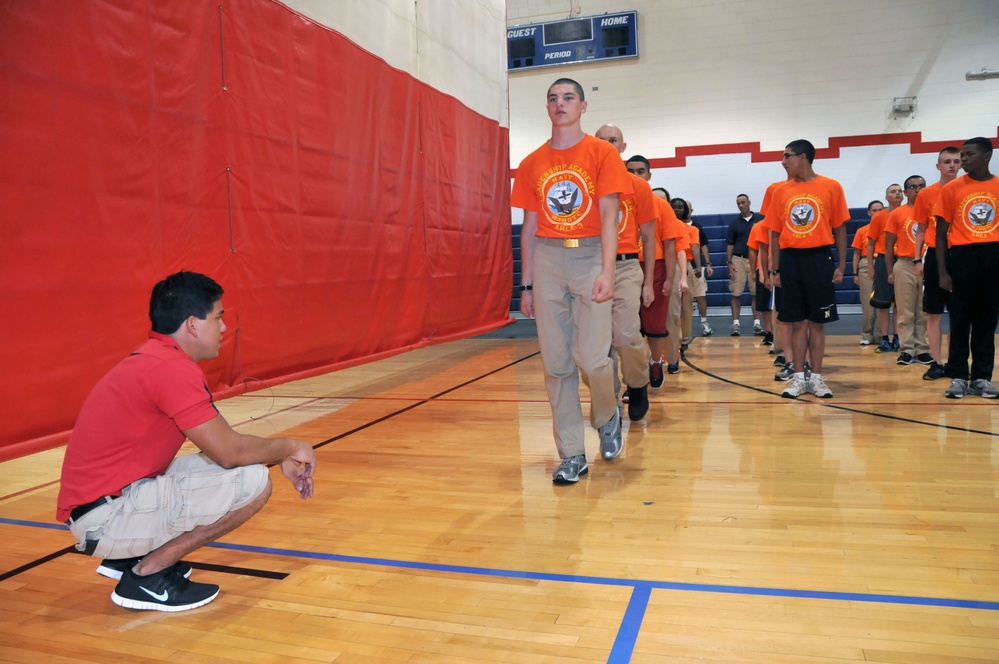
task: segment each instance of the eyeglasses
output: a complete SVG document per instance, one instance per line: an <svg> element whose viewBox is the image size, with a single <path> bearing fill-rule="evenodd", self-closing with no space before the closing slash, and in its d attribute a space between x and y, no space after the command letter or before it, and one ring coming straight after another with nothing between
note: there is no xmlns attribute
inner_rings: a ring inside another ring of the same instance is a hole
<svg viewBox="0 0 999 664"><path fill-rule="evenodd" d="M789 159L795 156L798 156L802 153L783 153L782 157L782 161L784 161Z"/></svg>

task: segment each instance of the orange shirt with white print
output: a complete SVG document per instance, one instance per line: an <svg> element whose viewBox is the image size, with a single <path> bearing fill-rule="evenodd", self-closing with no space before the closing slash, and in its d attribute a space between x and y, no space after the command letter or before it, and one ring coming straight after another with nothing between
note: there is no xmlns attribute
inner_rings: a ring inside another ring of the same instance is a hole
<svg viewBox="0 0 999 664"><path fill-rule="evenodd" d="M779 245L781 249L806 249L829 246L834 243L833 231L850 219L850 214L842 187L839 182L825 176L818 175L808 182L788 182L775 190L771 213L774 218L768 226L780 233Z"/></svg>
<svg viewBox="0 0 999 664"><path fill-rule="evenodd" d="M935 214L949 224L948 239L950 247L981 243L999 242L999 177L993 176L987 181L974 180L965 174L946 185L942 189L940 202Z"/></svg>
<svg viewBox="0 0 999 664"><path fill-rule="evenodd" d="M528 155L518 167L511 196L511 206L538 213L537 236L562 239L599 236L601 232L600 198L617 193L623 199L634 197L634 185L619 154L612 144L585 134L580 142L565 150L555 150L547 143Z"/></svg>
<svg viewBox="0 0 999 664"><path fill-rule="evenodd" d="M871 219L871 221L868 225L868 239L873 239L875 243L874 251L876 256L883 255L885 251L885 230L892 211L886 208L875 213Z"/></svg>
<svg viewBox="0 0 999 664"><path fill-rule="evenodd" d="M914 206L913 217L920 227L925 228L924 245L932 250L936 245L936 209L939 203L943 186L938 182L923 188L917 196Z"/></svg>
<svg viewBox="0 0 999 664"><path fill-rule="evenodd" d="M915 237L916 223L913 212L915 208L907 203L893 210L885 227L885 231L893 233L896 237L895 245L893 252L896 258L915 258Z"/></svg>
<svg viewBox="0 0 999 664"><path fill-rule="evenodd" d="M653 194L652 189L648 182L633 174L629 173L634 187L635 196L631 198L621 198L619 206L620 211L618 241L618 254L640 253L640 231L639 226L647 222L656 220L658 215L654 201L657 197Z"/></svg>

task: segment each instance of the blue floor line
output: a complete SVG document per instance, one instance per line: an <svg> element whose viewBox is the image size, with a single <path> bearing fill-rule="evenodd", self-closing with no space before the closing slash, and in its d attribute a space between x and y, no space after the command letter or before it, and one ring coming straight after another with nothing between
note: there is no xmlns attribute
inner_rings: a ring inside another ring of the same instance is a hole
<svg viewBox="0 0 999 664"><path fill-rule="evenodd" d="M510 570L406 561L378 558L293 550L216 542L207 546L240 551L316 559L337 562L484 576L623 587L635 587L646 584L652 589L778 597L885 603L979 609L999 611L999 602L912 596L787 589L775 588L625 579Z"/></svg>
<svg viewBox="0 0 999 664"><path fill-rule="evenodd" d="M651 595L651 585L643 583L638 583L634 587L630 600L606 664L628 664L631 660Z"/></svg>
<svg viewBox="0 0 999 664"><path fill-rule="evenodd" d="M787 589L710 584L700 584L547 573L407 561L220 542L214 542L206 547L252 553L404 569L504 578L510 578L633 588L631 596L608 660L608 664L626 663L630 660L644 619L652 590L666 590L709 593L735 594L746 596L777 597L944 607L999 611L999 602L911 596ZM0 518L0 524L66 530L66 526L60 524Z"/></svg>

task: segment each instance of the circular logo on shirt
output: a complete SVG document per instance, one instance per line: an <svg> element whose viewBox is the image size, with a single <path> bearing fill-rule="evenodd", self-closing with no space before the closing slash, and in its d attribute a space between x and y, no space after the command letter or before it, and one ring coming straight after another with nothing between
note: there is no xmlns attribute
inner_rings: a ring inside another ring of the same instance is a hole
<svg viewBox="0 0 999 664"><path fill-rule="evenodd" d="M962 213L960 218L964 223L969 233L973 235L987 235L996 230L997 224L995 203L990 196L982 194L972 194L963 201L961 207Z"/></svg>
<svg viewBox="0 0 999 664"><path fill-rule="evenodd" d="M818 198L807 194L793 196L787 203L787 227L794 236L805 236L810 234L817 226L820 218L821 202Z"/></svg>
<svg viewBox="0 0 999 664"><path fill-rule="evenodd" d="M589 211L592 201L590 196L586 195L586 185L577 172L569 170L564 170L553 173L542 182L542 190L545 194L546 204L549 218L552 223L569 226L577 225L586 215Z"/></svg>

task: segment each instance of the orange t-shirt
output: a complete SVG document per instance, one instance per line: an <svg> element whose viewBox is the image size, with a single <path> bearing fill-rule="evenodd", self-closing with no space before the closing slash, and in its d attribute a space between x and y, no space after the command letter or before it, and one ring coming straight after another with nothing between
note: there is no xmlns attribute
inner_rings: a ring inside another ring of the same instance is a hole
<svg viewBox="0 0 999 664"><path fill-rule="evenodd" d="M780 233L779 246L783 249L807 249L833 245L833 230L849 220L850 214L842 187L839 182L825 176L818 175L808 182L788 182L775 190L769 212L772 219L768 219L769 228Z"/></svg>
<svg viewBox="0 0 999 664"><path fill-rule="evenodd" d="M700 238L699 235L699 228L694 227L692 223L680 222L685 224L688 235L688 246L686 250L687 261L692 263L694 256L693 246L699 245Z"/></svg>
<svg viewBox="0 0 999 664"><path fill-rule="evenodd" d="M759 211L763 219L755 225L762 224L768 231L772 230L779 233L779 226L776 228L771 228L771 221L775 218L771 209L775 193L779 187L789 182L789 180L783 180L771 183L766 190Z"/></svg>
<svg viewBox="0 0 999 664"><path fill-rule="evenodd" d="M859 250L864 258L866 256L867 242L868 236L868 232L870 228L870 223L859 228L855 233L851 248Z"/></svg>
<svg viewBox="0 0 999 664"><path fill-rule="evenodd" d="M766 220L770 212L770 208L773 202L774 195L779 186L789 183L788 179L771 183L766 190L758 213Z"/></svg>
<svg viewBox="0 0 999 664"><path fill-rule="evenodd" d="M675 239L677 251L688 248L682 243L689 243L684 225L676 216L670 204L663 199L653 194L653 201L657 209L656 226L656 260L664 260L662 244L669 239ZM641 248L639 252L641 260L645 260Z"/></svg>
<svg viewBox="0 0 999 664"><path fill-rule="evenodd" d="M640 253L640 233L639 226L647 222L656 220L658 215L654 201L655 196L649 183L636 175L630 173L635 193L634 198L622 198L619 205L620 211L618 242L618 254Z"/></svg>
<svg viewBox="0 0 999 664"><path fill-rule="evenodd" d="M964 175L945 185L942 189L940 201L935 214L949 224L948 240L951 247L979 243L999 242L999 220L996 213L999 208L999 177L993 176L987 181L972 180L969 176Z"/></svg>
<svg viewBox="0 0 999 664"><path fill-rule="evenodd" d="M899 258L915 258L915 237L916 223L913 213L915 208L908 204L904 204L892 212L885 226L885 231L893 233L896 237L894 249L894 255Z"/></svg>
<svg viewBox="0 0 999 664"><path fill-rule="evenodd" d="M874 256L884 255L885 250L885 232L886 226L892 211L886 208L874 214L868 226L868 239L875 240L875 247Z"/></svg>
<svg viewBox="0 0 999 664"><path fill-rule="evenodd" d="M566 150L555 150L546 143L526 157L519 165L511 196L511 206L538 213L537 237L566 238L578 238L601 235L601 219L598 200L604 196L617 193L622 198L634 197L634 186L619 153L609 142L585 135L580 142Z"/></svg>
<svg viewBox="0 0 999 664"><path fill-rule="evenodd" d="M757 222L752 228L747 243L747 247L752 250L759 252L760 245L769 245L769 228L765 223ZM755 268L758 270L763 270L762 261L762 257L758 254Z"/></svg>
<svg viewBox="0 0 999 664"><path fill-rule="evenodd" d="M913 217L920 227L925 227L924 245L929 248L934 248L936 244L936 208L939 203L942 190L942 185L938 182L922 189L917 196L914 207Z"/></svg>

